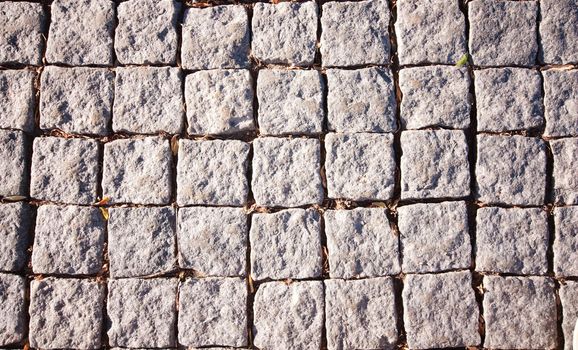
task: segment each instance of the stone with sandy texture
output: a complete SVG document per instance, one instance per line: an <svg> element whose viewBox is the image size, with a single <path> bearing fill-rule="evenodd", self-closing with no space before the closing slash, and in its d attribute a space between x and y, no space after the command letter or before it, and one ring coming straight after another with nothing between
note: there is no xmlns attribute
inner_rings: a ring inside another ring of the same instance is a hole
<svg viewBox="0 0 578 350"><path fill-rule="evenodd" d="M34 119L36 100L35 84L36 72L29 70L2 70L0 73L0 128L19 129L30 133L34 128Z"/></svg>
<svg viewBox="0 0 578 350"><path fill-rule="evenodd" d="M578 204L578 177L576 174L575 164L578 164L578 138L565 138L567 139L554 140L550 141L550 146L553 156L554 163L553 168L553 198L556 203L571 204Z"/></svg>
<svg viewBox="0 0 578 350"><path fill-rule="evenodd" d="M24 133L18 131L0 130L0 170L0 196L26 195L29 175L27 169L28 163L27 139Z"/></svg>
<svg viewBox="0 0 578 350"><path fill-rule="evenodd" d="M542 72L544 79L544 99L546 126L544 136L556 137L561 136L578 136L578 91L576 87L578 84L578 70L547 70Z"/></svg>
<svg viewBox="0 0 578 350"><path fill-rule="evenodd" d="M0 345L10 345L18 343L24 340L26 324L26 307L25 309L26 287L25 278L16 275L0 273L0 304Z"/></svg>
<svg viewBox="0 0 578 350"><path fill-rule="evenodd" d="M554 208L554 216L555 236L553 245L554 261L554 272L559 276L569 276L578 277L578 206L571 206L567 207Z"/></svg>
<svg viewBox="0 0 578 350"><path fill-rule="evenodd" d="M572 350L572 346L573 332L574 334L574 340L576 340L575 325L578 320L578 282L574 281L567 281L566 283L560 286L559 294L562 307L562 327L564 343L564 350Z"/></svg>
<svg viewBox="0 0 578 350"><path fill-rule="evenodd" d="M31 239L29 236L29 231L31 227L33 213L31 208L28 204L20 202L21 203L8 203L0 204L0 235L2 239L0 242L0 271L20 271L25 267L27 260L27 252L28 244Z"/></svg>
<svg viewBox="0 0 578 350"><path fill-rule="evenodd" d="M8 1L0 3L0 23L4 23L0 29L0 63L6 63L32 65L42 65L42 51L44 47L44 42L43 38L44 32L45 17L43 11L42 4L29 2L17 2Z"/></svg>
<svg viewBox="0 0 578 350"><path fill-rule="evenodd" d="M539 28L541 49L541 62L548 64L565 64L578 62L578 25L578 1L574 0L540 0L540 16L541 16ZM571 342L568 339L567 343Z"/></svg>

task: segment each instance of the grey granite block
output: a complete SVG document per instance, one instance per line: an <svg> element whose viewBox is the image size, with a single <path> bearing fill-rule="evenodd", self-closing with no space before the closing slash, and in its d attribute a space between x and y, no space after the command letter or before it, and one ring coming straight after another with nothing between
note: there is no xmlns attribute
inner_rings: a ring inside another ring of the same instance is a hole
<svg viewBox="0 0 578 350"><path fill-rule="evenodd" d="M12 203L0 204L0 236L3 238L0 242L0 271L20 271L25 267L27 260L27 252L28 244L31 239L29 236L29 232L33 218L33 213L31 207L25 203L21 202L19 203Z"/></svg>
<svg viewBox="0 0 578 350"><path fill-rule="evenodd" d="M34 128L34 119L36 99L35 85L36 73L31 70L0 70L0 128L7 128L20 129L24 131L31 132Z"/></svg>
<svg viewBox="0 0 578 350"><path fill-rule="evenodd" d="M568 138L566 139L554 140L550 141L550 146L553 156L553 198L556 203L573 204L578 204L578 178L575 166L578 162L578 138Z"/></svg>
<svg viewBox="0 0 578 350"><path fill-rule="evenodd" d="M26 311L25 307L26 289L25 278L15 275L0 273L0 306L0 345L9 345L18 343L24 340L26 324Z"/></svg>
<svg viewBox="0 0 578 350"><path fill-rule="evenodd" d="M29 175L27 169L28 161L27 140L25 134L18 131L0 130L0 169L3 169L0 173L0 196L26 195Z"/></svg>
<svg viewBox="0 0 578 350"><path fill-rule="evenodd" d="M554 209L554 216L555 236L553 245L554 261L554 272L559 276L571 276L578 277L578 206L572 206L568 207L560 207Z"/></svg>
<svg viewBox="0 0 578 350"><path fill-rule="evenodd" d="M539 30L540 34L541 56L541 62L548 64L565 64L578 62L578 27L574 24L578 23L578 2L575 0L540 0L540 23Z"/></svg>
<svg viewBox="0 0 578 350"><path fill-rule="evenodd" d="M562 284L559 290L560 299L562 307L562 327L564 343L564 350L572 350L572 342L574 329L575 325L578 320L578 282L572 281L568 281L564 284ZM576 332L574 335L574 339L576 339Z"/></svg>
<svg viewBox="0 0 578 350"><path fill-rule="evenodd" d="M578 90L575 88L578 84L578 70L547 70L542 72L544 79L544 98L546 127L544 132L544 136L556 137L559 136L578 136Z"/></svg>
<svg viewBox="0 0 578 350"><path fill-rule="evenodd" d="M45 19L42 7L42 4L29 2L16 2L9 1L0 3L0 23L4 23L0 29L0 63L11 63L31 65L42 65L42 51L44 47L44 42L43 38Z"/></svg>

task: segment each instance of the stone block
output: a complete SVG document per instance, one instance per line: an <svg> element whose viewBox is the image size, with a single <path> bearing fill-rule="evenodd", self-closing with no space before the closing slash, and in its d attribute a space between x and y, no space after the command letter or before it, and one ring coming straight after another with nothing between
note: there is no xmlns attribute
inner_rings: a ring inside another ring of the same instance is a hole
<svg viewBox="0 0 578 350"><path fill-rule="evenodd" d="M36 78L36 72L29 70L2 70L0 73L0 128L19 129L28 132L32 132L35 126L34 119L36 100L35 82ZM7 3L0 3L0 5Z"/></svg>
<svg viewBox="0 0 578 350"><path fill-rule="evenodd" d="M572 350L572 346L573 332L576 340L576 335L574 331L576 322L578 321L578 282L572 281L567 281L566 283L560 286L559 292L562 309L562 327L564 343L564 350Z"/></svg>
<svg viewBox="0 0 578 350"><path fill-rule="evenodd" d="M26 266L28 253L27 252L28 245L31 240L29 233L33 219L33 212L30 206L22 202L17 203L12 203L0 204L0 235L3 239L0 242L0 271L12 271L14 272L22 270Z"/></svg>
<svg viewBox="0 0 578 350"><path fill-rule="evenodd" d="M26 325L26 282L25 278L16 275L0 273L0 304L0 345L7 346L18 343L24 340Z"/></svg>
<svg viewBox="0 0 578 350"><path fill-rule="evenodd" d="M544 79L544 99L546 127L543 135L548 137L569 136L578 136L578 123L576 122L578 118L578 90L574 87L578 85L578 70L547 70L542 72Z"/></svg>
<svg viewBox="0 0 578 350"><path fill-rule="evenodd" d="M18 131L4 130L0 130L0 169L3 169L0 173L0 196L26 195L29 176L28 171L28 160L27 139L24 133Z"/></svg>
<svg viewBox="0 0 578 350"><path fill-rule="evenodd" d="M42 51L44 47L44 42L43 38L44 34L45 18L41 3L7 1L0 3L0 23L4 24L0 30L0 63L34 65L42 65Z"/></svg>
<svg viewBox="0 0 578 350"><path fill-rule="evenodd" d="M574 0L540 0L540 23L539 27L541 51L541 62L548 64L565 64L578 62L578 27L574 24L578 22L578 3Z"/></svg>
<svg viewBox="0 0 578 350"><path fill-rule="evenodd" d="M556 203L571 204L578 204L578 177L576 174L575 164L578 164L578 138L565 138L567 139L554 140L550 141L550 146L553 156L553 198Z"/></svg>
<svg viewBox="0 0 578 350"><path fill-rule="evenodd" d="M568 207L558 207L554 209L554 220L555 232L553 246L554 260L554 271L557 276L569 276L578 277L578 206L570 206Z"/></svg>

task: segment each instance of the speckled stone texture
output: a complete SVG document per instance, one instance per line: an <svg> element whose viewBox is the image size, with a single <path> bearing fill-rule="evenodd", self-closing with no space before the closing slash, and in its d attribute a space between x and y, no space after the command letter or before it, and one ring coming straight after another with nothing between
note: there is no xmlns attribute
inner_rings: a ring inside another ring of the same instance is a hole
<svg viewBox="0 0 578 350"><path fill-rule="evenodd" d="M572 281L567 281L566 283L561 285L559 292L562 309L562 327L564 343L564 350L572 350L572 346L573 332L574 334L574 340L576 340L575 325L578 320L578 282Z"/></svg>
<svg viewBox="0 0 578 350"><path fill-rule="evenodd" d="M559 136L578 136L578 90L575 88L578 84L578 70L547 70L542 72L544 79L544 100L545 110L546 128L544 132L544 136L556 137Z"/></svg>
<svg viewBox="0 0 578 350"><path fill-rule="evenodd" d="M392 278L377 278L370 279L346 281L342 280L325 280L325 297L326 319L325 323L327 334L327 348L331 350L338 349L394 349L398 341L397 314L393 282Z"/></svg>
<svg viewBox="0 0 578 350"><path fill-rule="evenodd" d="M0 130L0 164L0 190L0 196L25 195L27 191L28 177L29 178L27 167L29 162L29 157L27 149L27 139L24 133L18 131Z"/></svg>
<svg viewBox="0 0 578 350"><path fill-rule="evenodd" d="M0 5L0 21L3 25L0 28L0 63L38 65L42 65L42 51L44 47L43 35L45 22L45 18L41 4L29 2L2 2Z"/></svg>
<svg viewBox="0 0 578 350"><path fill-rule="evenodd" d="M554 272L559 276L569 276L578 277L578 206L569 206L571 207L554 208L554 215L555 236L553 245L554 259Z"/></svg>
<svg viewBox="0 0 578 350"><path fill-rule="evenodd" d="M25 278L16 275L0 273L0 345L5 346L18 343L24 339L25 333L26 323L25 319L26 315L25 303L26 293L26 289Z"/></svg>
<svg viewBox="0 0 578 350"><path fill-rule="evenodd" d="M329 274L331 278L342 278L349 279L353 278L376 277L398 274L401 270L399 259L398 237L390 226L386 209L376 208L359 208L351 210L329 210L324 213L325 227L329 265Z"/></svg>
<svg viewBox="0 0 578 350"><path fill-rule="evenodd" d="M576 176L576 172L575 166L578 162L578 138L568 138L566 139L554 140L550 141L550 146L553 156L554 163L553 170L553 198L556 203L569 204L578 204L578 176Z"/></svg>
<svg viewBox="0 0 578 350"><path fill-rule="evenodd" d="M578 25L578 2L575 0L540 0L540 13L541 17L539 30L541 42L541 61L547 64L565 64L578 62Z"/></svg>
<svg viewBox="0 0 578 350"><path fill-rule="evenodd" d="M24 131L31 132L34 128L35 98L34 86L36 77L36 73L31 70L2 70L0 73L0 128L7 128L20 129ZM0 3L1 5L6 3Z"/></svg>
<svg viewBox="0 0 578 350"><path fill-rule="evenodd" d="M324 315L324 294L323 281L305 281L303 282L294 282L288 285L283 282L273 282L262 284L256 292L254 302L254 324L253 329L254 345L262 349L291 349L300 350L320 348L321 344Z"/></svg>
<svg viewBox="0 0 578 350"><path fill-rule="evenodd" d="M31 240L29 236L29 231L31 227L33 212L30 206L26 203L4 203L0 205L0 237L3 237L0 241L0 271L20 271L25 267L27 260L27 251L28 245Z"/></svg>

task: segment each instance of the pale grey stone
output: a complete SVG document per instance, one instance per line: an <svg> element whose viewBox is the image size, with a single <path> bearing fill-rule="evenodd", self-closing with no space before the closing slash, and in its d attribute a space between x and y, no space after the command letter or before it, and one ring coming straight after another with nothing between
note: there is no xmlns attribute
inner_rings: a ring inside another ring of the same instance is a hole
<svg viewBox="0 0 578 350"><path fill-rule="evenodd" d="M569 207L559 207L554 209L554 216L555 236L553 246L554 260L554 272L560 276L571 276L578 277L578 206L573 206Z"/></svg>
<svg viewBox="0 0 578 350"><path fill-rule="evenodd" d="M556 203L573 204L578 204L578 178L575 166L578 162L578 138L568 138L566 139L554 140L550 141L550 146L553 156L553 198Z"/></svg>
<svg viewBox="0 0 578 350"><path fill-rule="evenodd" d="M18 131L0 130L0 170L0 196L26 195L29 176L27 170L28 161L27 140L25 134Z"/></svg>
<svg viewBox="0 0 578 350"><path fill-rule="evenodd" d="M251 250L251 277L256 280L271 279L298 279L320 277L322 273L321 236L320 216L318 212L312 209L291 209L273 213L253 214L250 232Z"/></svg>
<svg viewBox="0 0 578 350"><path fill-rule="evenodd" d="M253 329L254 345L262 349L292 349L296 350L317 349L321 347L322 332L324 316L324 290L322 281L306 281L302 282L294 282L288 285L283 282L273 282L262 284L256 292L254 303L254 324Z"/></svg>
<svg viewBox="0 0 578 350"><path fill-rule="evenodd" d="M438 127L458 129L465 129L469 127L471 105L469 87L471 82L467 69L463 68L440 66L430 66L428 67L418 67L402 69L399 73L399 85L403 97L401 103L400 118L403 129L419 129L429 127Z"/></svg>
<svg viewBox="0 0 578 350"><path fill-rule="evenodd" d="M25 334L26 322L25 318L26 314L25 304L26 292L25 278L15 275L0 273L0 345L9 345L21 342L24 338Z"/></svg>
<svg viewBox="0 0 578 350"><path fill-rule="evenodd" d="M446 198L462 198L470 195L470 172L468 158L468 147L465 132L456 130L423 130L418 131L404 131L401 135L401 146L402 150L401 165L401 199Z"/></svg>
<svg viewBox="0 0 578 350"><path fill-rule="evenodd" d="M64 274L68 275L91 274L97 274L103 267L103 257L105 238L105 231L106 223L99 209L91 207L43 205L38 208L37 212L34 242L31 259L33 272L39 274Z"/></svg>
<svg viewBox="0 0 578 350"><path fill-rule="evenodd" d="M68 133L105 135L109 132L108 127L112 114L114 73L108 69L79 67L71 68L65 68L54 66L46 66L43 71L41 78L40 108L40 129L52 129L56 128Z"/></svg>
<svg viewBox="0 0 578 350"><path fill-rule="evenodd" d="M369 0L367 1L346 2L336 1L324 3L322 9L321 24L322 28L320 50L323 66L352 66L370 64L390 64L390 56L389 22L391 14L387 2L383 0Z"/></svg>
<svg viewBox="0 0 578 350"><path fill-rule="evenodd" d="M469 49L473 63L480 66L504 66L508 65L533 66L536 62L538 50L537 31L538 1L512 1L490 0L476 0L468 3L468 14L470 26L469 43Z"/></svg>
<svg viewBox="0 0 578 350"><path fill-rule="evenodd" d="M395 163L393 143L394 141L393 134L368 134L364 133L354 134L329 133L325 138L326 158L325 163L327 180L328 196L332 198L344 198L352 200L386 200L392 198L394 194L396 164Z"/></svg>
<svg viewBox="0 0 578 350"><path fill-rule="evenodd" d="M578 319L578 282L572 281L567 281L566 283L561 285L559 292L562 308L562 327L564 343L564 350L572 350L572 345L573 333L576 340L575 325Z"/></svg>
<svg viewBox="0 0 578 350"><path fill-rule="evenodd" d="M31 65L42 65L42 51L44 47L44 39L43 41L45 19L41 3L7 1L0 3L0 23L4 23L0 28L0 63L13 63Z"/></svg>
<svg viewBox="0 0 578 350"><path fill-rule="evenodd" d="M248 346L247 331L247 286L243 278L204 278L202 279L187 279L180 285L179 292L178 339L180 344L186 346Z"/></svg>
<svg viewBox="0 0 578 350"><path fill-rule="evenodd" d="M540 0L540 24L539 28L540 32L541 58L542 62L548 64L559 64L578 63L578 25L578 1L574 0Z"/></svg>
<svg viewBox="0 0 578 350"><path fill-rule="evenodd" d="M544 98L546 127L544 132L544 136L554 137L561 136L578 136L578 89L575 88L578 84L578 70L547 70L542 72L544 79Z"/></svg>
<svg viewBox="0 0 578 350"><path fill-rule="evenodd" d="M476 224L476 271L530 275L545 275L548 270L547 254L549 239L547 212L540 208L508 208L486 207L477 209Z"/></svg>
<svg viewBox="0 0 578 350"><path fill-rule="evenodd" d="M258 110L259 130L261 134L268 135L299 134L320 134L323 130L324 115L323 106L323 95L324 85L320 73L315 70L296 70L264 69L259 71L256 93L259 104Z"/></svg>
<svg viewBox="0 0 578 350"><path fill-rule="evenodd" d="M36 99L35 94L35 85L36 73L31 70L0 70L0 128L20 129L27 132L31 132L34 128L34 119Z"/></svg>
<svg viewBox="0 0 578 350"><path fill-rule="evenodd" d="M213 70L196 72L187 76L185 82L185 97L187 108L188 133L195 135L218 134L229 134L249 131L255 128L253 117L253 99L252 80L248 70L219 70Z"/></svg>
<svg viewBox="0 0 578 350"><path fill-rule="evenodd" d="M27 260L27 252L28 244L30 240L29 233L32 221L32 210L28 204L21 202L19 203L12 203L0 204L0 236L2 239L0 242L0 271L20 271L25 267Z"/></svg>
<svg viewBox="0 0 578 350"><path fill-rule="evenodd" d="M472 278L469 271L436 274L412 275L406 275L402 296L404 311L404 321L407 338L408 348L415 349L479 346L481 341L478 331L478 322L479 312L472 286Z"/></svg>
<svg viewBox="0 0 578 350"><path fill-rule="evenodd" d="M122 131L145 134L152 134L162 131L172 134L180 133L184 124L184 115L181 73L180 68L168 67L120 67L116 69L115 94L113 110L114 116L112 126L115 132Z"/></svg>
<svg viewBox="0 0 578 350"><path fill-rule="evenodd" d="M110 203L159 204L169 204L171 197L171 180L172 156L169 141L156 137L147 137L149 138L116 140L105 144L104 151L103 178L102 182L103 194L110 198Z"/></svg>
<svg viewBox="0 0 578 350"><path fill-rule="evenodd" d="M483 302L485 325L485 339L484 346L488 348L515 349L552 349L557 347L557 321L556 300L553 281L548 278L540 277L513 277L485 276L483 280L484 295Z"/></svg>
<svg viewBox="0 0 578 350"><path fill-rule="evenodd" d="M252 167L252 179L251 186L257 205L267 206L288 207L299 206L309 204L318 204L322 202L324 196L320 171L320 142L316 139L298 139L266 137L253 140L253 147L254 153Z"/></svg>
<svg viewBox="0 0 578 350"><path fill-rule="evenodd" d="M546 183L546 145L541 139L515 135L511 136L493 135L477 135L476 183L477 195L478 200L491 204L526 205L533 205L538 206L544 204Z"/></svg>
<svg viewBox="0 0 578 350"><path fill-rule="evenodd" d="M340 132L393 132L397 129L396 116L395 87L391 71L385 68L373 67L355 70L347 70L331 69L327 70L328 90L327 102L328 116L328 126L329 130Z"/></svg>
<svg viewBox="0 0 578 350"><path fill-rule="evenodd" d="M398 237L391 228L386 213L387 209L375 208L357 208L352 210L329 210L325 212L325 233L327 237L327 245L329 265L329 273L332 278L340 278L349 279L353 278L374 277L397 274L401 272L399 258Z"/></svg>
<svg viewBox="0 0 578 350"><path fill-rule="evenodd" d="M468 269L471 265L471 247L469 231L467 207L465 202L442 202L444 203L416 204L398 207L398 225L401 241L401 248L403 252L403 273L433 273L456 269Z"/></svg>
<svg viewBox="0 0 578 350"><path fill-rule="evenodd" d="M189 207L178 209L177 231L180 268L193 269L206 276L244 276L246 265L247 235L248 231L247 216L242 208Z"/></svg>
<svg viewBox="0 0 578 350"><path fill-rule="evenodd" d="M259 60L265 63L281 63L300 66L313 64L316 48L316 40L318 16L318 9L314 0L301 3L293 2L283 2L271 4L258 2L253 6L252 31L252 54Z"/></svg>
<svg viewBox="0 0 578 350"><path fill-rule="evenodd" d="M184 69L248 68L250 63L249 59L250 45L249 18L246 9L241 5L228 5L226 6L214 6L207 8L186 8L184 16L182 31L181 61Z"/></svg>
<svg viewBox="0 0 578 350"><path fill-rule="evenodd" d="M96 201L98 183L99 153L99 144L96 140L88 139L69 139L54 137L34 138L32 160L30 194L33 198L61 203L78 204L90 204Z"/></svg>
<svg viewBox="0 0 578 350"><path fill-rule="evenodd" d="M113 65L113 34L115 23L115 16L114 3L109 0L54 0L51 5L51 21L47 41L46 60L50 63L57 63L69 65Z"/></svg>
<svg viewBox="0 0 578 350"><path fill-rule="evenodd" d="M66 279L47 278L39 280L32 280L30 288L30 306L29 311L30 315L29 336L30 346L34 348L53 349L65 348L80 349L99 349L101 345L101 332L103 325L103 310L105 294L104 285L96 281L83 279Z"/></svg>

